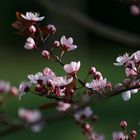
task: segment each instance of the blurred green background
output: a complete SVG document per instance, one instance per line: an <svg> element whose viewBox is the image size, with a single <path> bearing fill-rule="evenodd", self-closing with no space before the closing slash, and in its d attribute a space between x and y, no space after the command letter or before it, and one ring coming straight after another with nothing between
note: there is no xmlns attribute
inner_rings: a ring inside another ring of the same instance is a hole
<svg viewBox="0 0 140 140"><path fill-rule="evenodd" d="M82 64L80 70L78 74L82 80L86 75L90 66L95 66L110 82L114 84L121 81L125 78L124 69L113 66L113 63L118 55L125 54L123 53L127 52L131 53L140 48L127 47L105 39L85 29L74 21L70 19L66 19L52 12L50 12L44 7L46 6L40 4L40 1L32 0L24 1L26 0L16 0L12 1L8 0L1 0L0 7L0 16L1 20L0 25L0 65L1 63L0 72L0 79L10 80L14 85L19 85L20 81L25 80L28 74L31 74L40 71L42 71L44 67L49 66L53 70L59 75L64 75L64 72L60 66L51 62L49 62L42 58L39 52L35 51L28 51L23 48L25 42L25 38L18 36L14 34L15 30L11 28L11 23L15 21L15 12L18 11L22 12L29 11L37 11L46 16L45 21L43 22L54 24L57 29L57 34L51 38L54 39L59 39L62 35L66 35L66 37L72 36L74 39L74 43L78 45L78 49L72 52L68 53L65 57L65 62L68 63L71 61L80 60ZM131 16L129 9L129 5L121 4L116 2L112 0L104 1L94 0L55 0L55 2L74 8L86 14L92 18L96 18L101 22L135 33L139 34L140 30L140 21L139 16L135 17ZM120 131L119 122L122 120L128 120L129 129L133 128L140 132L140 128L139 123L140 119L139 104L140 96L138 94L133 96L129 102L124 102L120 95L112 98L106 101L100 103L93 107L94 113L98 115L99 119L95 126L95 130L100 133L104 133L107 140L110 140L113 130ZM48 124L42 132L38 134L33 134L30 130L26 130L18 133L8 135L0 139L0 140L19 139L27 139L42 140L46 139L53 140L84 140L84 136L82 135L81 131L77 125L71 120L65 120L52 124ZM18 99L8 98L6 102L8 103L4 106L7 114L12 117L17 117L17 109L20 107L36 108L41 104L48 102L49 101L41 97L37 97L31 94L29 94L24 96L22 100L18 102Z"/></svg>

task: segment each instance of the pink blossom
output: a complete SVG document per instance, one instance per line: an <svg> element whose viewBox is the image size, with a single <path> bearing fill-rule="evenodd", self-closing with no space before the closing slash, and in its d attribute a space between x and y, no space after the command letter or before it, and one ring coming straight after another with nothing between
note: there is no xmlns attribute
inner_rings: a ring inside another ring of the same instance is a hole
<svg viewBox="0 0 140 140"><path fill-rule="evenodd" d="M130 68L126 68L125 71L127 77L137 76L135 75L137 75L137 71L135 67L135 69L133 68L134 69Z"/></svg>
<svg viewBox="0 0 140 140"><path fill-rule="evenodd" d="M39 72L34 75L32 74L33 75L28 75L28 79L34 84L46 84L46 83L48 79L48 77L44 76L43 73Z"/></svg>
<svg viewBox="0 0 140 140"><path fill-rule="evenodd" d="M21 14L22 18L23 18L30 21L41 21L46 17L42 16L44 17L39 17L40 14L35 12L34 13L32 12L26 12L26 15Z"/></svg>
<svg viewBox="0 0 140 140"><path fill-rule="evenodd" d="M99 135L99 134L94 132L89 136L89 140L105 140L105 139L103 135Z"/></svg>
<svg viewBox="0 0 140 140"><path fill-rule="evenodd" d="M123 133L121 132L115 132L111 135L113 136L113 140L125 140L125 137Z"/></svg>
<svg viewBox="0 0 140 140"><path fill-rule="evenodd" d="M90 107L87 107L78 111L74 114L74 118L78 121L80 121L82 117L84 117L89 118L92 114L93 112Z"/></svg>
<svg viewBox="0 0 140 140"><path fill-rule="evenodd" d="M127 62L131 60L131 56L130 58L129 55L127 53L122 56L117 57L116 61L118 62L116 63L114 63L114 65L119 66L123 65Z"/></svg>
<svg viewBox="0 0 140 140"><path fill-rule="evenodd" d="M133 59L134 57L135 62L140 62L140 51L136 51L136 52L132 54Z"/></svg>
<svg viewBox="0 0 140 140"><path fill-rule="evenodd" d="M10 88L11 87L9 82L7 81L5 81L1 80L0 83L0 93L9 92Z"/></svg>
<svg viewBox="0 0 140 140"><path fill-rule="evenodd" d="M64 65L64 70L67 72L65 73L72 74L76 74L80 67L80 61L76 62L72 62L69 64Z"/></svg>
<svg viewBox="0 0 140 140"><path fill-rule="evenodd" d="M76 49L78 47L75 45L73 45L73 39L71 37L67 39L66 38L65 36L62 36L60 40L60 42L62 46L64 49L65 50L70 51Z"/></svg>
<svg viewBox="0 0 140 140"><path fill-rule="evenodd" d="M140 11L138 6L134 5L131 5L130 10L131 14L134 16L135 16L139 15Z"/></svg>
<svg viewBox="0 0 140 140"><path fill-rule="evenodd" d="M28 50L31 50L37 47L36 46L34 39L30 37L28 37L24 46L24 48Z"/></svg>
<svg viewBox="0 0 140 140"><path fill-rule="evenodd" d="M57 107L55 108L59 111L62 111L63 112L67 110L71 107L71 104L63 102L64 101L59 101Z"/></svg>
<svg viewBox="0 0 140 140"><path fill-rule="evenodd" d="M65 86L69 84L73 81L73 77L72 77L68 79L65 77L54 77L52 80L53 84L56 86L60 87L61 86Z"/></svg>
<svg viewBox="0 0 140 140"><path fill-rule="evenodd" d="M48 79L51 78L56 77L55 73L49 68L47 66L43 71L43 73Z"/></svg>
<svg viewBox="0 0 140 140"><path fill-rule="evenodd" d="M29 110L22 108L21 107L18 111L18 112L20 119L21 119L26 122L30 124L31 130L34 132L39 132L42 128L42 123L40 123L40 121L42 117L41 113L39 112L41 111L35 110Z"/></svg>
<svg viewBox="0 0 140 140"><path fill-rule="evenodd" d="M32 86L32 82L28 81L30 82L22 82L19 87L19 101L23 95L27 92L28 92L31 86Z"/></svg>
<svg viewBox="0 0 140 140"><path fill-rule="evenodd" d="M86 87L91 89L95 91L99 91L105 88L108 84L106 79L97 79L99 80L94 80L90 83L86 83Z"/></svg>

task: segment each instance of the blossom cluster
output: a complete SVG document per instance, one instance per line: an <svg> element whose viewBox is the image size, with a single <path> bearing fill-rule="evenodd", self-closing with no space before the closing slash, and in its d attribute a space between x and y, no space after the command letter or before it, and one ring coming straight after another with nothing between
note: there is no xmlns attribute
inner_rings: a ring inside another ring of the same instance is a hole
<svg viewBox="0 0 140 140"><path fill-rule="evenodd" d="M25 49L30 50L36 49L40 50L40 46L42 45L41 54L44 58L58 62L63 68L66 74L65 76L57 76L55 72L50 69L49 67L45 67L43 71L28 75L28 80L23 82L19 86L19 99L28 92L34 93L34 94L45 97L55 99L55 101L52 106L56 108L60 112L70 111L70 115L73 117L76 122L82 129L83 134L85 135L88 140L104 140L105 137L95 132L92 127L92 123L95 123L97 116L92 114L93 112L90 106L80 106L84 101L84 103L89 101L85 95L81 94L81 97L83 97L82 101L78 98L76 98L76 91L80 89L79 84L84 88L84 93L88 93L86 95L94 95L94 94L103 96L109 91L110 94L113 93L113 88L111 83L107 81L107 79L103 77L101 73L97 71L95 67L91 67L84 81L81 80L78 76L78 72L80 69L81 63L79 60L78 62L72 61L66 64L63 63L62 58L65 52L68 52L76 49L77 47L74 42L72 37L68 37L68 38L64 35L58 40L53 41L50 48L46 45L46 41L50 35L55 34L56 30L55 26L50 24L46 25L39 23L46 17L40 17L38 13L26 12L25 15L17 11L16 16L18 20L11 25L18 30L20 31L16 33L27 37L24 47ZM128 79L124 79L123 83L117 85L118 87L126 86L130 89L126 90L123 90L122 96L125 101L127 101L131 98L131 94L138 92L138 88L133 88L133 86L136 86L139 81L136 80L139 75L140 63L140 51L138 51L130 55L126 53L122 56L117 57L115 65L120 66L124 65L125 69L125 73ZM35 132L39 132L43 126L43 118L39 110L31 110L20 108L18 111L19 117L23 123L29 127ZM136 130L131 131L130 136L124 134L127 124L124 120L120 125L124 132L113 132L113 140L126 140L130 137L134 140L136 136ZM0 84L0 92L10 92L10 87L9 83L1 81ZM58 49L61 54L57 56L54 51ZM91 74L93 78L91 82L88 82L88 78ZM133 6L133 12L137 12ZM47 105L49 106L49 102ZM129 88L132 87L132 89ZM87 97L90 98L90 96Z"/></svg>
<svg viewBox="0 0 140 140"><path fill-rule="evenodd" d="M86 83L86 87L92 89L92 90L97 92L101 92L106 89L111 89L112 85L111 87L111 83L107 82L107 81L106 77L104 80L102 75L98 70L97 72L95 67L91 67L89 73L89 74L93 74L93 79L90 83Z"/></svg>
<svg viewBox="0 0 140 140"><path fill-rule="evenodd" d="M36 94L41 94L45 96L54 95L54 96L58 96L62 97L71 95L72 93L73 95L73 86L72 88L71 84L73 81L73 77L66 77L68 76L62 77L62 76L60 77L56 76L56 75L50 68L46 67L43 71L44 72L39 72L35 74L28 75L29 82L24 82L20 84L19 89L19 96L21 99L21 95L22 96L30 90L32 85L34 85L34 91L38 93Z"/></svg>
<svg viewBox="0 0 140 140"><path fill-rule="evenodd" d="M116 61L118 62L113 64L117 66L124 66L125 68L125 73L127 77L128 78L130 79L126 80L125 80L124 84L127 83L131 83L129 84L136 85L140 83L136 80L137 79L135 78L139 76L140 60L140 51L137 51L135 52L131 55L130 55L127 53L122 56L117 57ZM138 89L132 89L134 90L130 90L123 92L122 96L125 101L127 101L131 98L131 94L137 93L138 91ZM132 79L134 79L134 81L132 82L129 81Z"/></svg>

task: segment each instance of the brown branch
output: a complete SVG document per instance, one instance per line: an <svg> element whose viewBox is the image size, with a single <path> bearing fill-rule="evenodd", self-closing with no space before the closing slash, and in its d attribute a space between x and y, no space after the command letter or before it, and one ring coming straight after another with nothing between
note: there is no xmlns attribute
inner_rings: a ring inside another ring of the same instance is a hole
<svg viewBox="0 0 140 140"><path fill-rule="evenodd" d="M81 100L81 102L78 107L79 108L72 108L67 111L63 113L59 112L55 112L55 115L54 113L50 114L50 113L44 118L42 119L48 124L49 122L49 124L57 122L63 120L65 118L70 118L74 111L76 111L78 109L84 108L84 107L97 104L100 101L106 100L114 96L118 95L123 92L134 89L140 88L140 85L138 85L127 87L123 85L122 86L115 88L112 89L112 91L106 92L105 91L104 96L101 94L93 94L93 97L92 95L88 102L82 102ZM11 124L5 126L5 127L3 126L0 130L0 137L5 136L11 133L14 133L18 131L24 130L27 127L23 124L21 123L17 123L15 120L15 125L13 120L13 123L11 118L10 120ZM5 121L8 122L10 121ZM41 119L40 121L42 121Z"/></svg>
<svg viewBox="0 0 140 140"><path fill-rule="evenodd" d="M39 2L50 12L54 14L56 14L65 18L65 19L69 19L75 22L92 32L104 38L115 42L120 43L126 46L140 47L140 36L138 36L134 34L128 32L117 28L106 25L100 22L95 19L92 18L92 19L83 13L76 10L76 9L65 7L67 6L62 6L62 4L57 4L49 0L38 0L38 2Z"/></svg>

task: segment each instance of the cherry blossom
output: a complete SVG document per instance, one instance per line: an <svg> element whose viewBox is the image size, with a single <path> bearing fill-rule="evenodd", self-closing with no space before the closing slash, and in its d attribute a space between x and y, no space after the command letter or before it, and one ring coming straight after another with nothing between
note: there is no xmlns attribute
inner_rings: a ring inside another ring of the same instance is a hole
<svg viewBox="0 0 140 140"><path fill-rule="evenodd" d="M117 57L116 61L118 62L116 63L114 63L114 65L119 66L123 65L129 61L131 60L131 58L128 54L127 52L126 54L125 54L122 56Z"/></svg>
<svg viewBox="0 0 140 140"><path fill-rule="evenodd" d="M75 45L73 45L73 39L71 37L67 39L66 38L65 36L62 36L60 40L60 42L62 46L64 49L65 50L70 51L76 49L78 47Z"/></svg>
<svg viewBox="0 0 140 140"><path fill-rule="evenodd" d="M125 140L125 137L123 133L121 132L114 132L112 136L113 136L113 140Z"/></svg>
<svg viewBox="0 0 140 140"><path fill-rule="evenodd" d="M127 77L132 77L137 75L137 71L135 67L135 69L127 68L126 67L125 72Z"/></svg>
<svg viewBox="0 0 140 140"><path fill-rule="evenodd" d="M31 124L29 125L32 131L35 132L39 132L42 128L42 123L40 121L42 117L41 113L39 112L41 111L35 110L29 110L22 108L21 107L18 111L19 118L27 123Z"/></svg>
<svg viewBox="0 0 140 140"><path fill-rule="evenodd" d="M55 73L49 68L47 67L45 67L43 71L43 73L47 78L51 78L56 77Z"/></svg>
<svg viewBox="0 0 140 140"><path fill-rule="evenodd" d="M65 77L54 77L52 80L53 85L60 87L61 86L65 86L69 84L73 81L73 77L72 77L68 79Z"/></svg>
<svg viewBox="0 0 140 140"><path fill-rule="evenodd" d="M136 63L140 62L140 51L136 51L136 52L132 54L132 56L134 59Z"/></svg>
<svg viewBox="0 0 140 140"><path fill-rule="evenodd" d="M49 79L47 77L42 74L44 73L39 72L34 75L28 75L28 79L30 79L30 81L34 84L46 84L46 81Z"/></svg>
<svg viewBox="0 0 140 140"><path fill-rule="evenodd" d="M26 12L26 15L22 14L21 13L22 18L23 18L30 21L41 21L46 17L42 16L44 17L39 17L40 14L35 12L34 13L32 12Z"/></svg>
<svg viewBox="0 0 140 140"><path fill-rule="evenodd" d="M32 87L32 82L28 81L30 82L22 82L19 87L19 101L23 95L30 90L31 85Z"/></svg>
<svg viewBox="0 0 140 140"><path fill-rule="evenodd" d="M34 39L30 37L28 37L24 46L24 48L28 50L31 50L37 47L36 46Z"/></svg>
<svg viewBox="0 0 140 140"><path fill-rule="evenodd" d="M83 117L87 118L91 116L93 112L90 107L87 107L78 111L74 114L74 118L78 121L80 121L82 117Z"/></svg>
<svg viewBox="0 0 140 140"><path fill-rule="evenodd" d="M95 91L99 91L105 88L108 84L106 79L102 79L96 80L92 79L94 80L90 83L86 83L86 87L91 89Z"/></svg>
<svg viewBox="0 0 140 140"><path fill-rule="evenodd" d="M69 74L76 74L79 69L81 64L80 65L80 61L76 62L72 62L69 64L65 64L63 68L64 68L65 72Z"/></svg>
<svg viewBox="0 0 140 140"><path fill-rule="evenodd" d="M0 93L9 92L10 88L11 87L9 82L7 81L5 81L1 80L0 83Z"/></svg>
<svg viewBox="0 0 140 140"><path fill-rule="evenodd" d="M59 101L57 107L55 108L59 111L63 111L61 112L68 110L71 106L71 104L63 102L64 101Z"/></svg>
<svg viewBox="0 0 140 140"><path fill-rule="evenodd" d="M92 133L89 137L88 139L91 140L105 140L104 136L102 135L100 135L94 132L92 132Z"/></svg>

